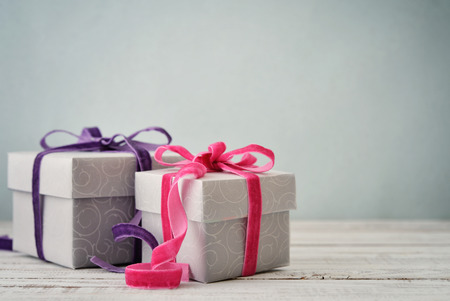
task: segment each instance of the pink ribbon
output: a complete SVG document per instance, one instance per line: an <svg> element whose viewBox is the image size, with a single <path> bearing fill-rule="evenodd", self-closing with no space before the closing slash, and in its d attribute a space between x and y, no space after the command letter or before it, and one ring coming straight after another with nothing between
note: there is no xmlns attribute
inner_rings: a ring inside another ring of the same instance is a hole
<svg viewBox="0 0 450 301"><path fill-rule="evenodd" d="M185 147L167 145L159 147L155 153L155 160L164 166L176 166L181 168L178 172L164 175L162 184L161 203L161 213L164 242L153 250L151 263L134 264L127 267L125 271L126 282L129 286L154 289L163 288L174 288L179 286L180 282L189 280L187 264L177 263L175 260L187 230L187 218L179 195L178 183L182 178L189 177L200 178L204 176L206 172L230 172L245 178L247 183L248 195L248 212L246 242L242 276L253 275L256 271L262 210L261 190L259 177L252 172L264 172L270 170L274 164L274 153L270 150L258 145L252 144L242 148L225 153L226 145L221 141L208 146L208 151L202 152L194 156ZM177 153L186 159L175 163L167 163L162 160L162 154L167 151L171 151ZM250 153L258 153L267 157L270 161L262 166L255 165L257 158ZM231 160L237 155L242 155L241 159L236 162Z"/></svg>

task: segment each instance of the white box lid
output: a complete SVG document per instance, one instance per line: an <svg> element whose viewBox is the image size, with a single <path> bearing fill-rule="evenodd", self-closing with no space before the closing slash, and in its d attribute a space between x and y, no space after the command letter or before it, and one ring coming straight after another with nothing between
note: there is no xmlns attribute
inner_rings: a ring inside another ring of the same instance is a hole
<svg viewBox="0 0 450 301"><path fill-rule="evenodd" d="M49 195L66 198L85 198L115 196L134 196L134 176L136 169L136 160L134 155L130 153L108 152L58 152L45 155L42 160L40 172L40 194ZM32 171L34 160L38 152L16 152L8 153L8 188L20 191L31 192L32 182ZM176 154L168 154L164 156L166 162L176 162L182 158ZM151 152L153 169L166 168L155 161Z"/></svg>
<svg viewBox="0 0 450 301"><path fill-rule="evenodd" d="M248 210L248 197L245 179L234 174L221 172L207 173L204 177L197 179L184 179L179 182L182 200L188 219L200 222L211 222L246 217ZM263 205L262 214L291 210L296 208L295 177L293 173L273 171L258 174L260 178ZM155 213L161 213L161 184L163 175L179 169L169 169L148 171L136 173L136 208L140 210Z"/></svg>

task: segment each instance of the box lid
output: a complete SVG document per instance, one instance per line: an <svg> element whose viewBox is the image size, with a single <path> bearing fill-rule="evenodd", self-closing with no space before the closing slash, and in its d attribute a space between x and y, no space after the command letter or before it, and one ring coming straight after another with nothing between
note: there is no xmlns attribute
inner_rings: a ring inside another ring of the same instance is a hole
<svg viewBox="0 0 450 301"><path fill-rule="evenodd" d="M179 183L182 200L188 219L200 222L213 222L246 217L248 210L248 196L245 178L230 173L219 172L215 173L208 173L200 179L182 179ZM258 174L260 178L263 204L262 213L265 214L290 210L296 208L295 177L293 173L271 171ZM170 172L175 172L179 169L172 169L156 170L136 173L136 208L140 210L155 213L160 213L161 185L163 175Z"/></svg>
<svg viewBox="0 0 450 301"><path fill-rule="evenodd" d="M59 152L46 155L42 160L40 174L40 194L49 195L66 198L85 198L115 196L134 196L134 176L136 169L136 160L133 154L129 153L109 152ZM35 157L39 152L16 152L8 153L8 188L20 191L31 192L32 182L32 169ZM168 153L164 160L168 162L175 162L181 159L180 155ZM150 151L153 169L165 168L154 160L153 152Z"/></svg>

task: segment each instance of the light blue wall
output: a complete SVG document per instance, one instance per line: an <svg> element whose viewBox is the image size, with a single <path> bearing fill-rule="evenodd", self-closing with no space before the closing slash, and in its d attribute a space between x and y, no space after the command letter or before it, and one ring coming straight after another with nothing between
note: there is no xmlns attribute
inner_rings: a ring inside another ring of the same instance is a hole
<svg viewBox="0 0 450 301"><path fill-rule="evenodd" d="M12 151L38 149L40 137L48 131L57 128L79 132L82 127L97 125L108 135L118 132L127 134L150 125L164 126L173 136L175 144L183 145L195 152L203 151L211 142L222 140L234 149L254 142L273 149L276 154L276 169L296 172L299 208L292 216L299 218L450 218L450 1L400 0L378 1L343 0L301 1L0 1L0 197L0 219L11 219L11 195L6 186L6 153Z"/></svg>

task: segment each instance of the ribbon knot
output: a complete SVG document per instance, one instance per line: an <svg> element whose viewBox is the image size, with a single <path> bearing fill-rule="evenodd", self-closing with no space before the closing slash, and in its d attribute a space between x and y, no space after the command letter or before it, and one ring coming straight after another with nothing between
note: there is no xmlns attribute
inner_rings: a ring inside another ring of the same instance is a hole
<svg viewBox="0 0 450 301"><path fill-rule="evenodd" d="M226 146L224 142L216 142L208 146L208 151L201 152L194 156L188 150L181 146L169 145L162 146L157 149L155 153L155 160L161 164L167 166L175 166L182 167L193 162L201 164L206 167L208 172L221 171L226 171L235 173L239 171L260 172L264 172L270 170L274 164L274 154L271 150L255 144L251 144L243 148L237 149L229 152L225 152ZM162 154L167 151L171 151L177 153L186 159L175 163L168 163L163 161ZM266 156L269 160L269 162L262 166L255 165L258 159L251 153L258 153ZM242 155L241 159L237 162L233 161L234 157Z"/></svg>
<svg viewBox="0 0 450 301"><path fill-rule="evenodd" d="M102 135L98 127L92 127L90 128L83 128L81 135L79 136L78 143L83 143L93 141L98 141L102 139ZM44 135L44 141L46 136L47 137L48 133L45 137ZM55 131L53 131L53 133L57 131L59 131L57 130Z"/></svg>

